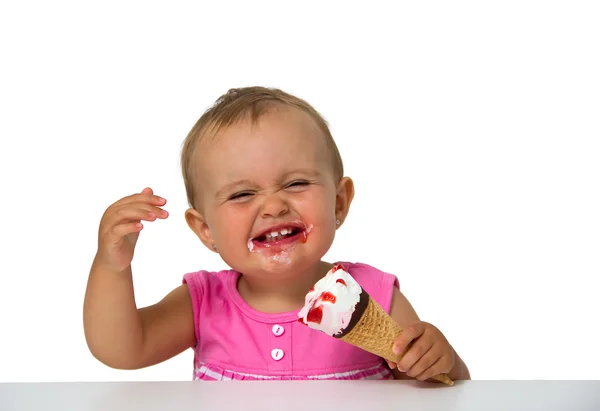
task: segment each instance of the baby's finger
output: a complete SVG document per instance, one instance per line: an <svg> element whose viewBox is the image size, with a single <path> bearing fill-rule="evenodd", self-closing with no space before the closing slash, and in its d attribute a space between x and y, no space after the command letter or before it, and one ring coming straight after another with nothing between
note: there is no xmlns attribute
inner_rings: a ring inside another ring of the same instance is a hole
<svg viewBox="0 0 600 411"><path fill-rule="evenodd" d="M429 351L433 344L431 341L419 339L413 344L403 356L398 363L398 369L403 372L410 370L421 358L427 351Z"/></svg>
<svg viewBox="0 0 600 411"><path fill-rule="evenodd" d="M441 356L439 352L432 347L425 353L420 358L415 364L406 371L406 373L409 377L414 378L420 379L424 372L430 368ZM421 380L424 381L424 379Z"/></svg>
<svg viewBox="0 0 600 411"><path fill-rule="evenodd" d="M165 198L153 194L151 189L143 189L142 193L138 193L122 198L112 205L117 206L137 202L141 202L152 205L159 206L163 206L167 203Z"/></svg>
<svg viewBox="0 0 600 411"><path fill-rule="evenodd" d="M389 368L391 369L395 369L397 366L397 364L388 360L386 360L387 363Z"/></svg>
<svg viewBox="0 0 600 411"><path fill-rule="evenodd" d="M442 359L440 358L436 361L429 367L420 374L419 374L415 377L417 380L424 381L434 378L434 377L443 373L441 363L442 365Z"/></svg>
<svg viewBox="0 0 600 411"><path fill-rule="evenodd" d="M116 208L107 216L105 224L108 229L117 225L127 222L144 220L149 221L154 221L157 217L155 212L156 211L147 206L141 205L137 207L133 206L123 206Z"/></svg>
<svg viewBox="0 0 600 411"><path fill-rule="evenodd" d="M166 200L162 197L155 195L152 189L148 187L145 187L140 194L135 195L131 196L134 198L138 198L140 197L145 200L151 204L158 205L162 205L166 204Z"/></svg>
<svg viewBox="0 0 600 411"><path fill-rule="evenodd" d="M419 337L424 333L425 329L424 325L421 323L416 323L409 327L401 333L395 341L392 349L395 354L400 355L409 349L411 342Z"/></svg>
<svg viewBox="0 0 600 411"><path fill-rule="evenodd" d="M123 237L129 234L140 232L143 228L143 224L139 222L132 222L130 223L120 224L111 228L105 237L106 243L110 245L114 245L118 243Z"/></svg>
<svg viewBox="0 0 600 411"><path fill-rule="evenodd" d="M101 224L100 229L100 235L106 235L107 231L118 225L131 222L150 221L154 221L158 218L168 218L168 213L164 210L144 205L137 206L139 207L123 206L113 210L105 216L104 220Z"/></svg>

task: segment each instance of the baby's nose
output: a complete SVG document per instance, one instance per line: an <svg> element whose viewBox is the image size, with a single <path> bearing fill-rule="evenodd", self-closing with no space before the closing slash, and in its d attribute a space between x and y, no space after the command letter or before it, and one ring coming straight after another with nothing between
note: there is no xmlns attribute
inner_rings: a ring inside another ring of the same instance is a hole
<svg viewBox="0 0 600 411"><path fill-rule="evenodd" d="M265 195L262 205L261 212L262 217L278 217L288 212L289 211L289 207L286 201L277 194L270 195Z"/></svg>

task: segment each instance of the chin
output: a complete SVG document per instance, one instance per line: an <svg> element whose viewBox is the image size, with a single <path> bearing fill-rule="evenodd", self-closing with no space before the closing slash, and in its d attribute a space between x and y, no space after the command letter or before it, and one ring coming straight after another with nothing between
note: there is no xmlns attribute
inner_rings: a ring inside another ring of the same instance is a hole
<svg viewBox="0 0 600 411"><path fill-rule="evenodd" d="M265 254L257 256L259 258L258 265L260 269L268 273L275 274L279 274L287 272L298 268L298 259L294 257L291 253L283 251L284 252L274 253L266 255Z"/></svg>
<svg viewBox="0 0 600 411"><path fill-rule="evenodd" d="M256 267L267 275L276 276L294 276L298 273L304 272L315 265L320 263L322 255L313 254L309 255L304 254L280 252L267 255L262 255Z"/></svg>

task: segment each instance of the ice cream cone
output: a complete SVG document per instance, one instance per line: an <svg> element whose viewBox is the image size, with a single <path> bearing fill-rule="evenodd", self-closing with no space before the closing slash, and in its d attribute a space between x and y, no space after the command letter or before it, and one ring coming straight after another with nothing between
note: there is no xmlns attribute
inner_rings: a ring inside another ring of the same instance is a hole
<svg viewBox="0 0 600 411"><path fill-rule="evenodd" d="M398 363L410 346L400 356L392 351L394 342L403 330L395 321L344 269L342 265L335 265L332 270L311 289L306 297L305 305L298 315L300 321L306 325L394 363ZM445 374L441 374L432 378L449 385L454 385L453 381Z"/></svg>

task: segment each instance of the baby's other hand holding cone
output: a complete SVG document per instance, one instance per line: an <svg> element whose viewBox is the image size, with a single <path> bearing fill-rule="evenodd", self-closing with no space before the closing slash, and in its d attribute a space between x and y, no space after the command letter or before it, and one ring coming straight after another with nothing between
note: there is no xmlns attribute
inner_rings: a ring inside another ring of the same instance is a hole
<svg viewBox="0 0 600 411"><path fill-rule="evenodd" d="M453 369L456 360L454 350L440 330L431 324L421 321L413 324L404 330L396 339L393 346L393 353L399 356L397 362L387 361L391 368L398 368L399 371L405 372L407 376L423 381L437 377L442 374L446 375Z"/></svg>

